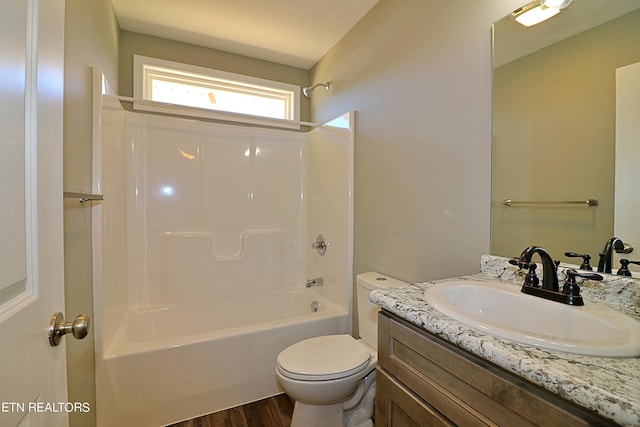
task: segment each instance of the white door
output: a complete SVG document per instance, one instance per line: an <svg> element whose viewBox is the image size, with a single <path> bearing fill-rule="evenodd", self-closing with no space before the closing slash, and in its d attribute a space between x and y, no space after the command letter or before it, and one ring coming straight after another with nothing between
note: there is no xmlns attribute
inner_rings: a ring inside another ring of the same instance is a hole
<svg viewBox="0 0 640 427"><path fill-rule="evenodd" d="M615 268L619 265L618 259L623 258L633 260L640 260L640 227L638 227L638 213L640 209L640 199L638 195L638 178L640 174L640 122L638 118L640 114L640 62L616 69L616 130L615 153L615 197L614 234L625 242L630 243L634 248L633 254L625 255L616 255ZM640 272L640 267L632 264L629 269L636 272Z"/></svg>
<svg viewBox="0 0 640 427"><path fill-rule="evenodd" d="M68 424L66 382L65 336L60 346L50 347L47 336L49 320L53 312L64 311L63 281L62 152L62 130L64 34L64 0L0 0L0 295L0 426L64 426Z"/></svg>

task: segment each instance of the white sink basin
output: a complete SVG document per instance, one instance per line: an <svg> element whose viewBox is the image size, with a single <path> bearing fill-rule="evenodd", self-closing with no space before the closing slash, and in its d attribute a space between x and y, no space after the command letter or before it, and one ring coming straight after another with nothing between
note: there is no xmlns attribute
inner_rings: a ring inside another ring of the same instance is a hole
<svg viewBox="0 0 640 427"><path fill-rule="evenodd" d="M595 356L622 357L640 357L640 323L634 319L600 304L585 302L584 306L578 307L550 301L534 296L522 294L519 287L496 282L462 281L453 281L436 284L427 289L424 295L427 302L441 312L472 327L490 334L539 347L573 353Z"/></svg>

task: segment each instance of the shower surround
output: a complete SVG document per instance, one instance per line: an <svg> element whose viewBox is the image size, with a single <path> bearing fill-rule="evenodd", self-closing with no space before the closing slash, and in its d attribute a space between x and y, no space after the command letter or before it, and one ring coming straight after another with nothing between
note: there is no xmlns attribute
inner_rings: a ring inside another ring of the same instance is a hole
<svg viewBox="0 0 640 427"><path fill-rule="evenodd" d="M94 289L98 426L103 427L125 425L156 426L191 418L280 393L274 372L277 353L293 343L316 335L351 332L353 133L353 113L307 133L227 125L126 111L106 98L99 114L100 136L95 142L97 182L107 201L94 208ZM330 245L322 257L310 245L321 232ZM305 288L306 278L324 277L324 286Z"/></svg>

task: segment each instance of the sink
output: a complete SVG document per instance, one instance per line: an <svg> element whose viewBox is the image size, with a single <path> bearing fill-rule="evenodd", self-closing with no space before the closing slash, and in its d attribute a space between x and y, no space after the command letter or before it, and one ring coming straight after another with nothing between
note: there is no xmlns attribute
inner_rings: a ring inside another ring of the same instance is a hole
<svg viewBox="0 0 640 427"><path fill-rule="evenodd" d="M498 282L466 281L451 281L436 284L428 288L424 294L425 300L439 311L478 330L501 337L542 348L594 356L617 357L640 357L640 322L601 304L586 302L584 306L571 306L520 293L520 287Z"/></svg>

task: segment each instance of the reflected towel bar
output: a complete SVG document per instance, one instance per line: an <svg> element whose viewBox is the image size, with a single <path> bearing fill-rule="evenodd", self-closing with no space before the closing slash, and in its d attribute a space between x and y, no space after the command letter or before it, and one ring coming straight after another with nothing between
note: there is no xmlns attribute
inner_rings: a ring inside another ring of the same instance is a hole
<svg viewBox="0 0 640 427"><path fill-rule="evenodd" d="M63 192L64 198L69 198L78 199L81 204L88 201L101 201L105 200L104 196L100 194L94 194L74 192Z"/></svg>
<svg viewBox="0 0 640 427"><path fill-rule="evenodd" d="M568 204L570 205L574 204L592 206L598 206L599 203L597 198L591 198L586 200L566 201L515 201L511 199L504 199L501 203L505 206L522 205L526 204L531 205L564 205Z"/></svg>

